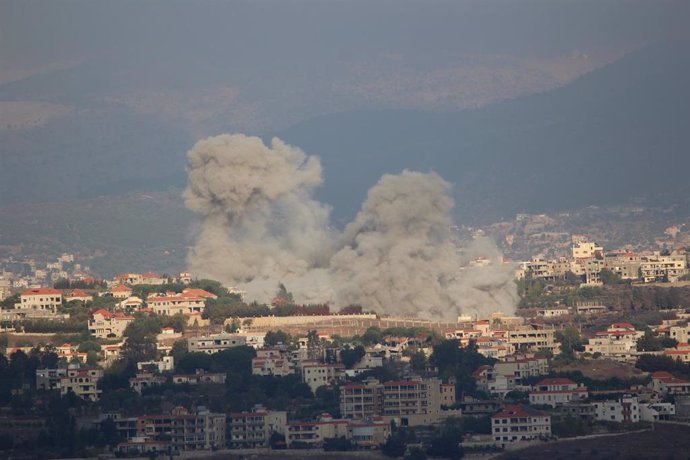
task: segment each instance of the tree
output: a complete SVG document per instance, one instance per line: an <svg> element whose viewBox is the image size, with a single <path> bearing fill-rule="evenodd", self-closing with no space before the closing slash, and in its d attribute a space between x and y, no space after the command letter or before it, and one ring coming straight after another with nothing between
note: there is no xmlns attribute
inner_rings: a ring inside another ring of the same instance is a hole
<svg viewBox="0 0 690 460"><path fill-rule="evenodd" d="M172 348L171 353L173 357L174 362L177 363L184 355L188 353L188 343L186 339L182 339L174 342Z"/></svg>
<svg viewBox="0 0 690 460"><path fill-rule="evenodd" d="M368 328L362 336L361 340L364 345L370 345L380 343L382 340L383 336L382 332L380 328L375 326L373 326Z"/></svg>
<svg viewBox="0 0 690 460"><path fill-rule="evenodd" d="M269 330L264 337L264 342L266 346L274 346L278 344L282 344L286 345L290 343L292 339L290 335L280 330L274 332Z"/></svg>
<svg viewBox="0 0 690 460"><path fill-rule="evenodd" d="M622 280L620 275L607 268L602 268L599 273L600 279L604 285L621 284Z"/></svg>
<svg viewBox="0 0 690 460"><path fill-rule="evenodd" d="M410 364L413 370L420 373L425 371L426 366L426 362L427 362L425 354L420 351L413 354L410 359Z"/></svg>
<svg viewBox="0 0 690 460"><path fill-rule="evenodd" d="M356 446L349 440L344 436L334 438L325 438L323 448L325 452L334 451L350 451L355 450Z"/></svg>
<svg viewBox="0 0 690 460"><path fill-rule="evenodd" d="M150 336L145 336L133 335L135 336L128 337L123 347L122 354L128 361L136 363L142 361L148 361L156 358L157 351L156 340Z"/></svg>
<svg viewBox="0 0 690 460"><path fill-rule="evenodd" d="M350 369L356 364L365 356L366 352L363 346L359 345L354 348L346 348L340 351L340 357L342 362L346 367L346 368Z"/></svg>
<svg viewBox="0 0 690 460"><path fill-rule="evenodd" d="M561 347L561 355L570 358L574 357L574 351L584 351L585 340L582 338L578 329L572 326L568 326L562 330L556 331L555 336L556 341L560 343Z"/></svg>
<svg viewBox="0 0 690 460"><path fill-rule="evenodd" d="M275 450L279 450L286 449L287 447L285 436L283 434L276 432L272 432L269 442L271 449Z"/></svg>
<svg viewBox="0 0 690 460"><path fill-rule="evenodd" d="M638 339L636 345L638 351L658 351L663 349L661 341L650 329L647 329L644 334L644 336Z"/></svg>

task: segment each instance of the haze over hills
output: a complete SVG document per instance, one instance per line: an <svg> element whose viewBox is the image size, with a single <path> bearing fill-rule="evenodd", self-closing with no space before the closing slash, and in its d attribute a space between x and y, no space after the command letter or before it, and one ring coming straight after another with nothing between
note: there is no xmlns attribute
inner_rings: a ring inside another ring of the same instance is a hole
<svg viewBox="0 0 690 460"><path fill-rule="evenodd" d="M690 58L685 41L646 47L557 89L473 110L434 112L402 110L352 111L318 117L278 132L278 136L323 160L326 184L316 192L322 200L334 206L334 219L340 224L352 218L367 191L382 174L406 169L435 170L454 184L457 212L464 222L487 222L523 212L552 211L590 205L627 202L638 199L676 202L685 198L688 187L684 174L690 164L690 95L686 89L690 76ZM55 200L71 197L86 197L140 190L162 190L185 187L183 151L191 146L193 138L182 125L120 110L83 109L30 131L8 130L0 132L3 155L2 203Z"/></svg>
<svg viewBox="0 0 690 460"><path fill-rule="evenodd" d="M457 213L464 219L484 221L526 212L566 209L595 204L607 204L638 199L672 201L685 200L688 185L685 179L690 162L690 93L686 90L690 76L690 55L687 42L647 47L559 89L490 106L478 110L444 113L428 113L413 111L383 111L351 112L320 117L279 133L280 137L322 157L326 176L321 198L334 205L339 216L351 217L367 190L382 174L404 169L435 170L455 185Z"/></svg>

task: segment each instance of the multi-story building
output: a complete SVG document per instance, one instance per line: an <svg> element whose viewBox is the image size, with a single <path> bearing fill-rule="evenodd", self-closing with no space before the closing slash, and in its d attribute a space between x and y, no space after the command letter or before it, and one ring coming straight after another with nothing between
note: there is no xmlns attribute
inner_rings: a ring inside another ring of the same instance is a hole
<svg viewBox="0 0 690 460"><path fill-rule="evenodd" d="M548 378L542 380L535 385L529 395L530 404L537 405L547 405L553 407L575 401L586 399L588 395L587 388L567 378Z"/></svg>
<svg viewBox="0 0 690 460"><path fill-rule="evenodd" d="M605 331L597 331L594 338L590 338L588 342L585 346L585 352L593 354L599 352L602 356L617 359L627 359L630 355L636 351L637 340L645 334L641 331L637 331L633 325L629 323L614 323Z"/></svg>
<svg viewBox="0 0 690 460"><path fill-rule="evenodd" d="M188 288L179 293L170 293L163 295L157 295L148 297L146 301L147 305L157 314L162 315L172 316L176 314L186 314L203 313L206 300L218 298L217 296L211 293L201 289Z"/></svg>
<svg viewBox="0 0 690 460"><path fill-rule="evenodd" d="M301 364L302 381L308 385L314 393L320 387L334 384L343 379L345 367L340 364L324 364L316 362L305 362Z"/></svg>
<svg viewBox="0 0 690 460"><path fill-rule="evenodd" d="M166 377L161 375L156 374L151 372L140 372L133 377L129 379L130 387L136 392L140 394L146 389L156 386L163 385L166 381Z"/></svg>
<svg viewBox="0 0 690 460"><path fill-rule="evenodd" d="M122 299L126 299L132 296L133 292L131 288L123 284L121 284L111 288L110 292L113 297Z"/></svg>
<svg viewBox="0 0 690 460"><path fill-rule="evenodd" d="M597 420L621 423L636 423L640 421L640 406L637 397L626 396L617 401L597 401L593 403Z"/></svg>
<svg viewBox="0 0 690 460"><path fill-rule="evenodd" d="M49 314L55 314L57 310L62 304L62 294L59 290L51 288L36 288L26 290L20 294L20 302L15 304L15 309L20 310L31 310L35 312L39 312Z"/></svg>
<svg viewBox="0 0 690 460"><path fill-rule="evenodd" d="M302 445L312 447L322 447L326 439L330 438L347 437L349 421L344 419L335 419L329 414L322 414L317 421L297 421L288 423L286 440L289 446Z"/></svg>
<svg viewBox="0 0 690 460"><path fill-rule="evenodd" d="M581 241L574 241L571 250L572 258L577 259L599 257L603 255L604 249L602 246L600 246L593 242Z"/></svg>
<svg viewBox="0 0 690 460"><path fill-rule="evenodd" d="M522 379L528 377L534 377L548 374L549 370L548 359L536 357L532 354L516 354L504 358L499 362L495 363L493 367L496 373L504 375L511 375L518 379Z"/></svg>
<svg viewBox="0 0 690 460"><path fill-rule="evenodd" d="M340 407L342 418L362 419L382 414L383 402L383 385L377 380L372 378L359 383L350 383L340 386Z"/></svg>
<svg viewBox="0 0 690 460"><path fill-rule="evenodd" d="M257 354L256 357L252 359L252 375L262 375L285 376L294 373L294 369L292 368L284 350L282 350L275 348L262 348L257 350Z"/></svg>
<svg viewBox="0 0 690 460"><path fill-rule="evenodd" d="M270 411L260 406L256 406L251 412L245 412L231 413L229 417L230 429L230 446L233 448L249 448L268 447L271 437L273 433L286 434L287 422L287 413L284 411Z"/></svg>
<svg viewBox="0 0 690 460"><path fill-rule="evenodd" d="M225 333L221 333L216 335L208 336L192 337L188 339L188 348L190 352L202 352L211 354L235 347L246 345L246 338L240 335Z"/></svg>
<svg viewBox="0 0 690 460"><path fill-rule="evenodd" d="M559 344L554 340L555 329L549 326L534 324L516 327L505 331L505 337L510 346L513 348L512 352L525 351L530 351L534 352L546 350L553 352L555 354L559 352Z"/></svg>
<svg viewBox="0 0 690 460"><path fill-rule="evenodd" d="M548 413L539 411L528 406L507 404L504 409L491 417L492 423L492 437L495 442L502 445L524 441L528 441L547 438L551 436L551 417Z"/></svg>
<svg viewBox="0 0 690 460"><path fill-rule="evenodd" d="M675 348L665 349L664 351L664 355L668 356L675 360L679 360L685 363L690 363L690 344L686 343L679 343Z"/></svg>
<svg viewBox="0 0 690 460"><path fill-rule="evenodd" d="M67 370L67 374L60 378L59 385L60 392L63 396L71 392L85 400L93 401L97 401L102 391L97 387L98 382L103 376L103 370L95 368L81 368L70 366Z"/></svg>
<svg viewBox="0 0 690 460"><path fill-rule="evenodd" d="M665 256L655 251L655 253L642 259L640 269L640 278L645 282L663 281L668 282L675 282L682 276L688 273L687 266L687 258L684 254L674 253Z"/></svg>
<svg viewBox="0 0 690 460"><path fill-rule="evenodd" d="M88 328L91 335L101 339L122 337L126 328L134 319L134 317L126 315L120 312L111 312L104 309L100 309L91 313L88 323Z"/></svg>
<svg viewBox="0 0 690 460"><path fill-rule="evenodd" d="M119 433L131 442L133 438L150 442L158 442L165 441L170 443L170 451L177 451L204 450L222 448L226 446L226 414L213 413L203 408L199 408L196 413L192 413L181 407L177 407L168 415L150 415L128 418L118 418L114 420Z"/></svg>
<svg viewBox="0 0 690 460"><path fill-rule="evenodd" d="M653 390L662 395L681 395L690 394L690 381L688 381L674 377L671 373L664 371L657 371L652 374L652 381L650 385Z"/></svg>

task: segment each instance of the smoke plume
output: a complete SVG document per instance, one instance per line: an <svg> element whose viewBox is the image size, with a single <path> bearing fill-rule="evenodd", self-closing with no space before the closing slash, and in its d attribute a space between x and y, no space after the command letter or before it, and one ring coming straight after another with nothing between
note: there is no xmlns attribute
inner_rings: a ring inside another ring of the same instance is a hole
<svg viewBox="0 0 690 460"><path fill-rule="evenodd" d="M518 300L511 267L502 263L500 252L490 240L476 240L462 247L453 234L451 186L438 175L407 171L399 175L384 175L370 191L356 218L340 235L329 227L330 209L313 198L313 190L323 182L320 160L274 138L269 147L258 138L241 135L222 135L199 141L188 153L188 187L184 194L187 206L201 215L201 226L196 244L188 256L189 268L199 276L209 277L245 290L249 301L269 302L281 281L293 292L298 302L328 302L337 307L355 304L386 314L453 320L460 314L485 316L494 311L513 312Z"/></svg>

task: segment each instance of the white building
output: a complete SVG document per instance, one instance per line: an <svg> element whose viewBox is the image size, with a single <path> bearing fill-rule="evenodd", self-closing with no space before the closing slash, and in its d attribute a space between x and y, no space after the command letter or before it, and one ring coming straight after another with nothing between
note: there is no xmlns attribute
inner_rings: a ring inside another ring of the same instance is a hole
<svg viewBox="0 0 690 460"><path fill-rule="evenodd" d="M99 309L91 314L88 324L89 333L94 336L101 339L122 337L127 326L134 321L134 317L126 315L120 312L113 313L104 309Z"/></svg>
<svg viewBox="0 0 690 460"><path fill-rule="evenodd" d="M548 378L542 380L535 385L529 395L530 404L537 405L547 405L553 407L575 401L586 399L588 395L587 388L578 384L571 380L566 378Z"/></svg>
<svg viewBox="0 0 690 460"><path fill-rule="evenodd" d="M340 364L325 364L314 362L304 362L301 366L302 378L303 382L307 384L314 393L319 387L334 384L343 378L345 367Z"/></svg>
<svg viewBox="0 0 690 460"><path fill-rule="evenodd" d="M527 406L507 404L504 409L491 417L492 425L492 435L493 439L497 444L505 446L507 444L540 439L545 439L551 437L551 417L548 413L542 412Z"/></svg>
<svg viewBox="0 0 690 460"><path fill-rule="evenodd" d="M636 423L640 421L640 405L636 397L626 396L617 401L598 401L593 403L595 410L595 414L596 420L623 423Z"/></svg>
<svg viewBox="0 0 690 460"><path fill-rule="evenodd" d="M218 335L194 337L188 339L188 348L190 352L202 352L210 354L235 347L246 345L246 338L241 335L225 333L216 334Z"/></svg>
<svg viewBox="0 0 690 460"><path fill-rule="evenodd" d="M62 304L62 294L59 290L51 288L37 288L33 289L29 289L21 293L19 303L15 304L15 309L22 310L30 310L44 312L50 314L55 314L57 310Z"/></svg>

